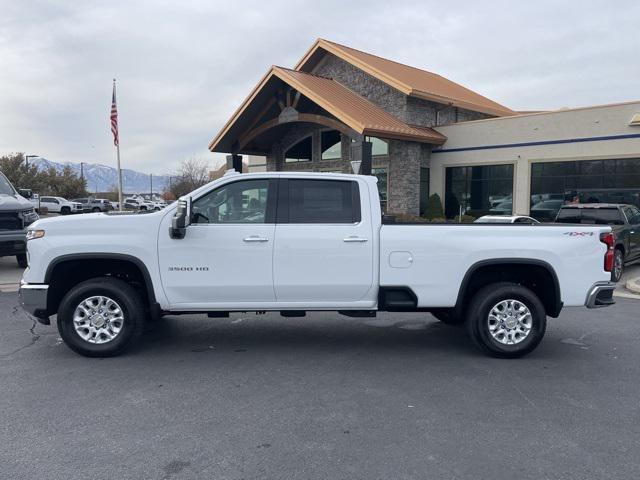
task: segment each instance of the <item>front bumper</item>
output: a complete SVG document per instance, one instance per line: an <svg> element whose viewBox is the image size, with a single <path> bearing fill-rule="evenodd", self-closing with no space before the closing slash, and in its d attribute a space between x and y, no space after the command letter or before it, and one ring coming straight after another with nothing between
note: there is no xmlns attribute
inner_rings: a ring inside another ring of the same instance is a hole
<svg viewBox="0 0 640 480"><path fill-rule="evenodd" d="M615 289L615 283L611 282L601 282L593 285L589 291L584 305L588 308L599 308L609 306L615 304L615 300L613 298L613 293Z"/></svg>
<svg viewBox="0 0 640 480"><path fill-rule="evenodd" d="M29 314L37 319L41 323L46 325L50 324L49 316L47 312L47 298L49 285L41 284L35 284L21 283L19 291L19 298L22 308Z"/></svg>
<svg viewBox="0 0 640 480"><path fill-rule="evenodd" d="M26 253L26 232L22 230L14 230L16 231L11 231L0 233L0 256L10 256Z"/></svg>

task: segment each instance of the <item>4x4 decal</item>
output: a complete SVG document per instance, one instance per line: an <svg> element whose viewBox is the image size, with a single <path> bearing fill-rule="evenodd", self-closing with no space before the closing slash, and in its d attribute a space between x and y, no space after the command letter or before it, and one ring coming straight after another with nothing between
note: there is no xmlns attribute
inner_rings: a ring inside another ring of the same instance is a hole
<svg viewBox="0 0 640 480"><path fill-rule="evenodd" d="M573 231L569 232L564 232L563 235L567 235L572 237L579 236L593 236L594 234L594 232L584 232Z"/></svg>

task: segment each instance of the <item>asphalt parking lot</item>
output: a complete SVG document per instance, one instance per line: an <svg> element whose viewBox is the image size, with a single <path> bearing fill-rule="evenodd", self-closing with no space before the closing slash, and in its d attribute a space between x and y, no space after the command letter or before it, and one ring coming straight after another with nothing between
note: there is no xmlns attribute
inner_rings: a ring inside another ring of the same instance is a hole
<svg viewBox="0 0 640 480"><path fill-rule="evenodd" d="M87 359L74 354L61 343L54 326L35 325L18 309L16 293L0 293L0 396L0 479L184 479L199 478L232 479L422 479L426 478L495 479L640 478L640 302L619 297L617 305L604 310L566 309L559 319L550 319L546 339L532 355L520 360L498 360L482 356L473 349L460 328L444 326L427 314L382 314L376 319L350 319L333 314L313 314L303 318L283 319L278 314L234 316L228 319L171 316L149 327L140 345L124 356L111 359Z"/></svg>

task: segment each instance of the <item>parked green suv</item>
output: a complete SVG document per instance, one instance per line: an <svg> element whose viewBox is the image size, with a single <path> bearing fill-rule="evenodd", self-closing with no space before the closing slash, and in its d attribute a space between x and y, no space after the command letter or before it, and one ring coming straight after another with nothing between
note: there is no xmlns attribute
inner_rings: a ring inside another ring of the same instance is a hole
<svg viewBox="0 0 640 480"><path fill-rule="evenodd" d="M640 210L636 206L624 204L577 204L562 206L556 218L556 223L606 224L612 227L615 238L615 246L614 263L612 271L612 281L619 281L625 266L640 261Z"/></svg>

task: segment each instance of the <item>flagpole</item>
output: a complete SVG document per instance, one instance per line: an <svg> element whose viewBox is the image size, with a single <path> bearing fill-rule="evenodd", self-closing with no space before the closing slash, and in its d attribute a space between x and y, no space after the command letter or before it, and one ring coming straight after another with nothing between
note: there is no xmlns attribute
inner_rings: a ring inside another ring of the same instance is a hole
<svg viewBox="0 0 640 480"><path fill-rule="evenodd" d="M123 207L122 181L121 165L120 158L120 152L119 143L118 141L117 150L117 159L118 181L118 195L119 211L122 211Z"/></svg>
<svg viewBox="0 0 640 480"><path fill-rule="evenodd" d="M118 184L118 204L120 213L123 209L123 203L122 180L121 164L120 155L120 148L119 146L120 142L119 127L118 130L118 140L116 145L117 151L117 162ZM114 77L113 82L113 86L114 96L115 98L116 86L116 80Z"/></svg>

